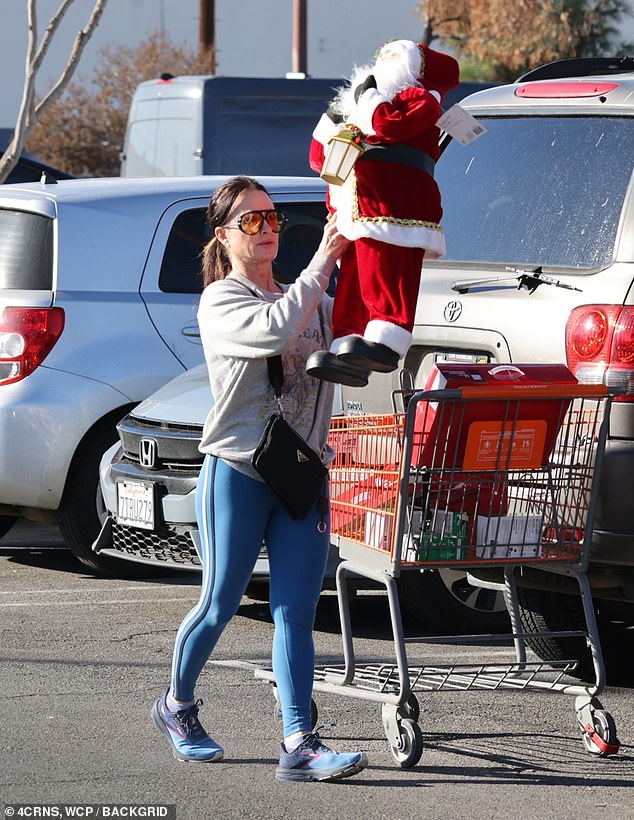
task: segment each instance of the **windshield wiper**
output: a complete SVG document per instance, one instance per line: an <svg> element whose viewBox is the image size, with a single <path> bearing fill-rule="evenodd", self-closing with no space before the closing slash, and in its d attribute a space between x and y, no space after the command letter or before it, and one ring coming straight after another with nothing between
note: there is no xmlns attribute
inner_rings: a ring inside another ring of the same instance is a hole
<svg viewBox="0 0 634 820"><path fill-rule="evenodd" d="M466 293L473 288L485 285L490 285L499 282L514 280L518 281L518 289L526 289L532 294L540 284L546 284L562 288L581 292L581 289L542 273L542 265L530 271L505 266L505 270L512 272L512 275L506 275L496 276L478 280L462 280L456 281L451 285L451 289L460 293Z"/></svg>

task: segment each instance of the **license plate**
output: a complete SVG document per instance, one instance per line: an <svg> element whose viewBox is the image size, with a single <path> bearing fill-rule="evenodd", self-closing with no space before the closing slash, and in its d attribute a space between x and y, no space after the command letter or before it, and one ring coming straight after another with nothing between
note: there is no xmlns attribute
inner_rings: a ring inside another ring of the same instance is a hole
<svg viewBox="0 0 634 820"><path fill-rule="evenodd" d="M450 364L454 363L463 364L467 363L472 364L487 364L490 360L488 355L484 354L450 353L438 352L434 354L434 362L448 363Z"/></svg>
<svg viewBox="0 0 634 820"><path fill-rule="evenodd" d="M152 483L129 480L117 482L117 520L119 524L153 530L155 525L154 490Z"/></svg>

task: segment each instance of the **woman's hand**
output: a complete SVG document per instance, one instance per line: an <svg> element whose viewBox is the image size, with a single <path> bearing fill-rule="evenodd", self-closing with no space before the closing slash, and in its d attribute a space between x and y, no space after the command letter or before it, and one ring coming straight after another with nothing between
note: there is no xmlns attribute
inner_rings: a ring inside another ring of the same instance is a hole
<svg viewBox="0 0 634 820"><path fill-rule="evenodd" d="M350 243L350 240L346 239L342 234L338 232L336 224L336 217L332 216L326 223L318 251L333 257L338 260L344 251Z"/></svg>

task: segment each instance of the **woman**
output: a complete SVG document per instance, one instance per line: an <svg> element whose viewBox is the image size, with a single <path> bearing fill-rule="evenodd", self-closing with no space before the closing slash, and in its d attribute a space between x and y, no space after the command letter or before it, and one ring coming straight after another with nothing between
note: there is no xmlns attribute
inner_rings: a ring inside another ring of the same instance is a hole
<svg viewBox="0 0 634 820"><path fill-rule="evenodd" d="M273 279L273 265L285 219L261 184L248 177L232 177L211 196L207 216L214 235L204 252L204 285L198 317L214 402L204 426L200 450L206 454L196 490L196 510L201 542L202 588L198 603L185 618L177 632L169 690L155 702L151 715L179 760L210 762L222 758L223 750L204 730L197 716L203 701L194 699L194 686L223 630L237 610L263 543L266 539L270 570L270 606L274 621L273 668L285 727L276 779L299 781L334 780L355 774L367 765L366 753L341 754L330 750L311 729L310 706L314 669L313 625L329 546L329 537L318 502L304 520L293 520L268 485L263 482L250 464L252 455L276 402L267 371L266 358L281 353L285 378L282 401L286 418L318 453L325 454L333 395L331 385L305 375L305 361L314 350L327 348L331 340L331 299L324 294L336 261L348 243L338 232L334 221L327 223L316 255L293 284L282 286Z"/></svg>

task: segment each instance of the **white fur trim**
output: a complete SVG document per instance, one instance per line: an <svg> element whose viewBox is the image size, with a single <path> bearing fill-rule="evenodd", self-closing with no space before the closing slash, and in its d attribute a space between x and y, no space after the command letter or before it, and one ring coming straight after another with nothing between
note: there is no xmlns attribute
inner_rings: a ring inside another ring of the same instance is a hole
<svg viewBox="0 0 634 820"><path fill-rule="evenodd" d="M440 103L443 101L439 92L435 90L428 90L428 94L429 93L436 98L436 100Z"/></svg>
<svg viewBox="0 0 634 820"><path fill-rule="evenodd" d="M325 146L333 136L337 134L342 127L334 123L326 114L323 113L312 134L313 138Z"/></svg>
<svg viewBox="0 0 634 820"><path fill-rule="evenodd" d="M358 334L349 334L338 338L334 338L332 343L330 347L330 352L337 355L341 349L342 345L344 341L356 338L363 338Z"/></svg>
<svg viewBox="0 0 634 820"><path fill-rule="evenodd" d="M337 228L346 238L353 241L360 238L369 238L403 247L416 247L425 249L425 256L429 259L441 258L446 254L445 237L442 228L434 223L422 223L418 225L401 225L386 218L380 221L367 220L362 217L353 217L358 210L356 206L356 182L353 170L343 186L330 186L331 204L337 209Z"/></svg>
<svg viewBox="0 0 634 820"><path fill-rule="evenodd" d="M412 342L412 333L401 327L381 320L371 320L368 324L364 333L364 337L367 341L382 344L394 351L402 358L406 355Z"/></svg>
<svg viewBox="0 0 634 820"><path fill-rule="evenodd" d="M352 118L353 123L367 136L375 134L372 124L372 119L377 106L390 101L375 88L370 88L361 95L356 105Z"/></svg>
<svg viewBox="0 0 634 820"><path fill-rule="evenodd" d="M337 228L345 237L353 241L360 238L369 238L389 244L401 247L421 248L425 250L426 259L438 259L443 257L446 252L445 239L442 231L424 226L404 226L387 222L363 222L348 220L347 215L337 210Z"/></svg>

